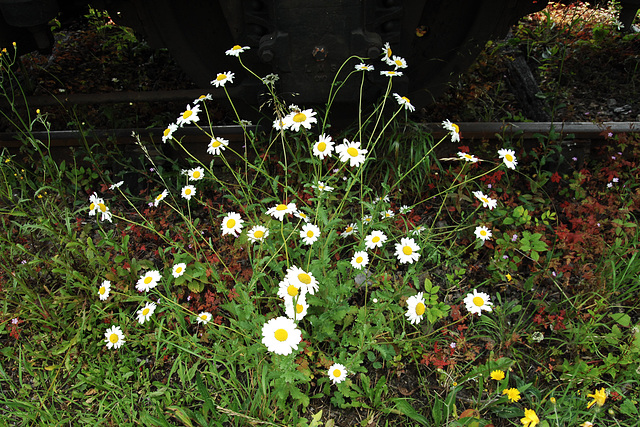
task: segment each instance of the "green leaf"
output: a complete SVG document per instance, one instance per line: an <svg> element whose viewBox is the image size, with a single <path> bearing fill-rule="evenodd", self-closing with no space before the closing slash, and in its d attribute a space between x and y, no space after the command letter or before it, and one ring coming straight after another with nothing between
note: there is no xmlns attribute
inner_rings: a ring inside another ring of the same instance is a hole
<svg viewBox="0 0 640 427"><path fill-rule="evenodd" d="M630 323L631 323L631 319L629 315L625 313L612 313L614 314L610 314L610 317L619 324L624 327L629 327Z"/></svg>
<svg viewBox="0 0 640 427"><path fill-rule="evenodd" d="M394 404L394 408L401 414L408 417L414 421L422 425L428 426L430 425L427 419L422 415L418 413L408 401L407 399L403 398L396 398L391 400ZM437 425L443 425L436 421ZM435 405L433 410L436 410Z"/></svg>
<svg viewBox="0 0 640 427"><path fill-rule="evenodd" d="M636 402L630 399L625 399L623 403L620 406L620 412L624 413L624 414L629 416L633 416L638 414L638 410L636 406Z"/></svg>

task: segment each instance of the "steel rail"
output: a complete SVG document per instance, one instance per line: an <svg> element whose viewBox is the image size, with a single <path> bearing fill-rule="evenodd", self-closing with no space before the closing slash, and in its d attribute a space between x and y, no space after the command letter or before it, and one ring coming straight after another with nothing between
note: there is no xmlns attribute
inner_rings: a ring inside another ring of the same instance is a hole
<svg viewBox="0 0 640 427"><path fill-rule="evenodd" d="M477 139L495 139L497 135L514 137L526 139L535 139L540 136L547 136L552 131L561 136L592 140L604 139L610 134L633 133L640 133L640 122L604 122L600 123L586 122L462 122L458 124L463 141ZM133 131L143 138L151 138L160 140L163 134L164 128L148 128L99 130L84 131L74 130L42 132L33 132L31 136L42 141L50 141L52 146L71 146L80 145L83 139L102 139L109 138L116 139L118 144L125 144L134 143L135 139L131 136ZM182 142L208 142L209 139L203 130L211 134L224 137L233 141L243 139L243 128L237 125L232 126L224 126L202 127L203 131L193 126L179 129L175 134L176 138L182 138ZM20 147L19 133L0 133L0 147ZM428 123L417 125L432 133L435 138L440 138L448 133L440 123ZM256 131L261 129L255 126L248 126L247 130Z"/></svg>

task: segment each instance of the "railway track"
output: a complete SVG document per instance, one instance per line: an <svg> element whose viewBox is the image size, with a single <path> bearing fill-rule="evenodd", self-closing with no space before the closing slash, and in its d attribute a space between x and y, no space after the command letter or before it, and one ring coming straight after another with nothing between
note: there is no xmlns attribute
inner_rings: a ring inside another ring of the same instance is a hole
<svg viewBox="0 0 640 427"><path fill-rule="evenodd" d="M640 133L640 122L605 122L599 123L583 122L463 122L458 124L461 130L464 144L477 140L490 140L508 136L525 139L535 139L540 135L548 135L552 130L560 136L572 140L576 143L605 139L609 134ZM94 130L87 132L72 130L44 132L33 132L31 136L42 141L50 141L51 146L58 147L69 147L82 145L83 138L93 140L108 139L118 144L134 144L135 140L131 133L136 133L144 140L150 139L160 143L164 128L153 128L139 128ZM232 143L245 140L242 126L224 126L202 127L206 132L229 139ZM181 139L184 144L209 142L209 139L203 131L195 127L185 127L176 132L175 136ZM17 133L0 133L0 147L15 148L20 147L21 143ZM447 133L439 123L423 123L422 126L433 134L434 138L439 139ZM261 126L250 126L246 129L253 131L261 131Z"/></svg>

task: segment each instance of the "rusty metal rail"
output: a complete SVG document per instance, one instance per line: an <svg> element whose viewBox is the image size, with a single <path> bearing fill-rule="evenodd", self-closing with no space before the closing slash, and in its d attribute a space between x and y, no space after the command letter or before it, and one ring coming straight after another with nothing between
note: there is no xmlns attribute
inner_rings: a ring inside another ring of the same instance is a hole
<svg viewBox="0 0 640 427"><path fill-rule="evenodd" d="M528 139L534 139L539 135L547 136L552 130L563 137L592 140L604 139L608 134L633 133L640 133L640 122L605 122L601 123L583 122L529 122L463 122L459 124L463 140L486 139L495 139L497 135ZM134 139L131 135L134 131L143 138L152 138L157 141L161 140L164 128L139 128L131 129L96 130L88 132L83 132L75 130L42 132L33 132L33 137L42 141L50 141L52 146L71 146L80 145L83 139L108 139L115 140L119 144L125 144L134 143ZM237 126L224 126L202 127L207 131L215 135L224 137L233 141L241 141L243 137L242 127ZM184 143L197 142L208 142L207 136L199 129L195 127L185 127L176 132L176 137L182 137ZM0 147L19 147L21 143L15 133L0 133ZM437 138L444 136L446 132L439 123L429 123L419 125L429 131ZM248 128L253 131L260 130L255 125Z"/></svg>

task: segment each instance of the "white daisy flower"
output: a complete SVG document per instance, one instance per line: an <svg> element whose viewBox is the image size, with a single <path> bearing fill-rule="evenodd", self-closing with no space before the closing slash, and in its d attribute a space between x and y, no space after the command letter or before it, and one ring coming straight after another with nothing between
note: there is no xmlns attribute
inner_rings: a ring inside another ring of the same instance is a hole
<svg viewBox="0 0 640 427"><path fill-rule="evenodd" d="M282 118L276 118L273 123L273 128L277 130L285 130L289 128L290 124L286 121L286 117Z"/></svg>
<svg viewBox="0 0 640 427"><path fill-rule="evenodd" d="M402 214L406 214L410 212L411 212L412 208L406 205L404 205L399 208L399 213Z"/></svg>
<svg viewBox="0 0 640 427"><path fill-rule="evenodd" d="M234 73L233 73L229 71L225 73L218 73L215 79L210 82L213 85L217 87L221 87L225 86L227 82L232 83L234 78Z"/></svg>
<svg viewBox="0 0 640 427"><path fill-rule="evenodd" d="M483 311L492 311L491 305L493 305L489 300L490 298L488 294L480 292L474 289L472 293L468 294L464 299L464 302L468 311L473 314L477 314L481 316Z"/></svg>
<svg viewBox="0 0 640 427"><path fill-rule="evenodd" d="M162 201L168 194L168 190L164 189L158 196L157 195L154 201L154 206L157 207L161 200Z"/></svg>
<svg viewBox="0 0 640 427"><path fill-rule="evenodd" d="M105 204L103 199L98 197L95 191L89 198L90 202L89 211L89 216L95 216L98 211L101 215L101 221L107 221L112 222L112 215L108 208Z"/></svg>
<svg viewBox="0 0 640 427"><path fill-rule="evenodd" d="M459 158L468 162L474 163L478 162L479 159L473 155L472 155L468 153L460 152L457 153L457 154Z"/></svg>
<svg viewBox="0 0 640 427"><path fill-rule="evenodd" d="M517 165L517 161L515 156L515 152L514 150L506 149L502 149L498 151L498 154L501 159L502 158L506 166L511 169L515 169Z"/></svg>
<svg viewBox="0 0 640 427"><path fill-rule="evenodd" d="M285 278L278 283L278 288L277 295L284 299L297 297L299 295L303 295L301 289L301 285L291 283L287 278L285 274Z"/></svg>
<svg viewBox="0 0 640 427"><path fill-rule="evenodd" d="M413 238L402 238L400 242L395 245L395 254L401 264L408 263L412 263L418 261L420 254L416 251L420 251L420 247L416 244Z"/></svg>
<svg viewBox="0 0 640 427"><path fill-rule="evenodd" d="M226 139L218 137L213 137L210 142L208 146L207 152L212 155L221 155L222 151L224 151L230 142Z"/></svg>
<svg viewBox="0 0 640 427"><path fill-rule="evenodd" d="M302 228L300 232L300 238L302 239L304 244L308 245L312 245L316 241L317 241L320 235L320 229L316 225L312 224L305 224Z"/></svg>
<svg viewBox="0 0 640 427"><path fill-rule="evenodd" d="M159 271L155 270L150 270L140 277L136 285L136 289L141 292L145 292L150 290L156 287L158 283L161 278Z"/></svg>
<svg viewBox="0 0 640 427"><path fill-rule="evenodd" d="M407 311L405 314L409 321L413 324L417 324L421 321L426 309L425 302L423 298L423 293L421 292L416 295L411 296L407 300Z"/></svg>
<svg viewBox="0 0 640 427"><path fill-rule="evenodd" d="M105 331L105 339L106 345L108 349L116 349L120 348L125 341L124 334L119 326L113 326Z"/></svg>
<svg viewBox="0 0 640 427"><path fill-rule="evenodd" d="M391 61L392 54L392 50L390 46L389 42L385 42L385 43L383 46L383 57L381 60L384 62L388 62L390 59Z"/></svg>
<svg viewBox="0 0 640 427"><path fill-rule="evenodd" d="M226 55L239 57L240 53L242 53L251 48L249 46L245 46L243 47L239 45L234 45L233 47L225 52Z"/></svg>
<svg viewBox="0 0 640 427"><path fill-rule="evenodd" d="M382 219L394 217L395 215L394 211L390 209L379 213Z"/></svg>
<svg viewBox="0 0 640 427"><path fill-rule="evenodd" d="M484 241L488 240L492 237L492 233L487 227L483 226L480 226L476 227L475 232L476 237Z"/></svg>
<svg viewBox="0 0 640 427"><path fill-rule="evenodd" d="M442 126L447 130L450 132L452 142L459 142L460 140L460 131L458 125L449 121L450 120L446 120L442 122Z"/></svg>
<svg viewBox="0 0 640 427"><path fill-rule="evenodd" d="M394 96L400 106L404 106L405 109L411 112L415 111L415 107L410 102L409 98L402 96L394 92Z"/></svg>
<svg viewBox="0 0 640 427"><path fill-rule="evenodd" d="M320 159L324 159L325 157L330 156L334 149L334 143L330 135L321 134L317 142L315 142L312 151L313 155L320 158Z"/></svg>
<svg viewBox="0 0 640 427"><path fill-rule="evenodd" d="M178 128L178 124L172 123L163 131L162 142L165 143L173 138L173 134Z"/></svg>
<svg viewBox="0 0 640 427"><path fill-rule="evenodd" d="M372 216L368 215L362 218L363 223L365 223L370 224L373 220Z"/></svg>
<svg viewBox="0 0 640 427"><path fill-rule="evenodd" d="M328 369L328 375L333 383L334 385L344 381L347 375L347 369L341 364L335 363Z"/></svg>
<svg viewBox="0 0 640 427"><path fill-rule="evenodd" d="M365 237L365 245L367 249L372 250L377 247L382 247L383 243L387 240L387 236L381 231L375 230Z"/></svg>
<svg viewBox="0 0 640 427"><path fill-rule="evenodd" d="M299 210L295 212L294 216L301 219L306 222L309 222L310 220L309 216L305 213Z"/></svg>
<svg viewBox="0 0 640 427"><path fill-rule="evenodd" d="M104 301L109 297L110 293L111 282L107 280L104 280L101 285L98 291L99 299L102 301Z"/></svg>
<svg viewBox="0 0 640 427"><path fill-rule="evenodd" d="M284 297L285 307L285 313L287 317L296 321L300 321L306 316L309 305L306 301L305 295L303 294L297 297Z"/></svg>
<svg viewBox="0 0 640 427"><path fill-rule="evenodd" d="M118 182L113 184L108 188L111 190L113 190L118 188L123 185L124 181L120 181Z"/></svg>
<svg viewBox="0 0 640 427"><path fill-rule="evenodd" d="M487 207L491 210L497 206L497 200L489 197L480 191L477 191L473 192L474 196L479 199L482 203L483 207Z"/></svg>
<svg viewBox="0 0 640 427"><path fill-rule="evenodd" d="M375 68L371 65L370 65L362 63L355 65L355 70L358 71L373 71L374 69Z"/></svg>
<svg viewBox="0 0 640 427"><path fill-rule="evenodd" d="M380 71L380 75L386 76L391 78L394 77L400 77L404 74L402 72L393 70L391 71Z"/></svg>
<svg viewBox="0 0 640 427"><path fill-rule="evenodd" d="M262 328L262 333L263 337L262 342L267 348L271 352L282 355L287 355L291 354L293 350L297 350L301 339L301 331L296 326L293 320L286 317L278 317L269 320Z"/></svg>
<svg viewBox="0 0 640 427"><path fill-rule="evenodd" d="M156 308L157 307L155 303L151 302L149 303L148 303L141 309L137 312L138 320L139 323L142 324L146 321L149 321L154 312Z"/></svg>
<svg viewBox="0 0 640 427"><path fill-rule="evenodd" d="M311 109L306 110L299 111L293 111L292 113L285 117L284 121L288 124L288 128L295 132L299 131L301 126L307 129L311 129L311 125L318 122L314 116L317 114Z"/></svg>
<svg viewBox="0 0 640 427"><path fill-rule="evenodd" d="M260 225L256 225L249 230L247 234L248 239L253 243L260 241L263 241L269 234L269 230L265 227Z"/></svg>
<svg viewBox="0 0 640 427"><path fill-rule="evenodd" d="M181 195L184 199L189 200L196 194L196 188L192 185L187 185L183 187L181 191Z"/></svg>
<svg viewBox="0 0 640 427"><path fill-rule="evenodd" d="M413 235L418 235L422 233L425 229L425 227L421 225L420 225L416 227L411 231L412 236Z"/></svg>
<svg viewBox="0 0 640 427"><path fill-rule="evenodd" d="M367 265L369 261L369 257L366 251L358 251L356 252L355 252L350 262L354 269L361 269Z"/></svg>
<svg viewBox="0 0 640 427"><path fill-rule="evenodd" d="M279 80L279 78L278 74L275 74L271 73L269 74L263 78L262 77L262 82L266 85L270 84L273 85Z"/></svg>
<svg viewBox="0 0 640 427"><path fill-rule="evenodd" d="M183 275L186 269L186 264L184 263L176 263L178 264L174 264L172 270L172 274L174 278L177 278Z"/></svg>
<svg viewBox="0 0 640 427"><path fill-rule="evenodd" d="M280 204L271 208L267 210L266 214L271 216L278 220L282 221L286 214L292 214L296 212L296 207L295 203L289 203L287 204Z"/></svg>
<svg viewBox="0 0 640 427"><path fill-rule="evenodd" d="M204 176L204 169L201 167L197 167L191 169L187 171L188 178L190 181L194 181L201 180Z"/></svg>
<svg viewBox="0 0 640 427"><path fill-rule="evenodd" d="M200 106L194 104L193 108L188 104L186 108L182 115L177 119L176 124L181 127L186 124L196 123L199 119L198 113L200 112Z"/></svg>
<svg viewBox="0 0 640 427"><path fill-rule="evenodd" d="M358 225L355 223L350 223L345 229L342 233L342 237L345 237L353 234L357 232L358 230Z"/></svg>
<svg viewBox="0 0 640 427"><path fill-rule="evenodd" d="M198 324L202 324L206 325L212 318L212 314L208 312L202 312L198 314L196 320Z"/></svg>
<svg viewBox="0 0 640 427"><path fill-rule="evenodd" d="M244 221L238 213L234 212L229 212L223 219L221 227L222 231L222 235L230 234L237 238L242 229Z"/></svg>
<svg viewBox="0 0 640 427"><path fill-rule="evenodd" d="M317 185L312 185L312 188L319 190L321 192L332 192L334 189L334 187L329 186L324 183L325 182L319 181Z"/></svg>
<svg viewBox="0 0 640 427"><path fill-rule="evenodd" d="M212 98L211 94L208 94L204 95L200 95L199 97L194 100L194 104L196 104L200 102L203 102L207 100L212 100Z"/></svg>
<svg viewBox="0 0 640 427"><path fill-rule="evenodd" d="M336 146L335 150L339 157L341 161L345 162L349 161L351 167L356 167L361 165L364 163L368 150L360 148L361 142L351 142L346 139L344 139L342 144Z"/></svg>
<svg viewBox="0 0 640 427"><path fill-rule="evenodd" d="M391 59L387 61L388 64L395 67L395 70L398 70L400 68L407 68L407 63L405 59L401 57L394 55Z"/></svg>
<svg viewBox="0 0 640 427"><path fill-rule="evenodd" d="M298 267L294 266L287 269L285 279L291 284L298 288L304 293L311 293L313 296L318 289L318 283L316 279L311 272L307 272Z"/></svg>

